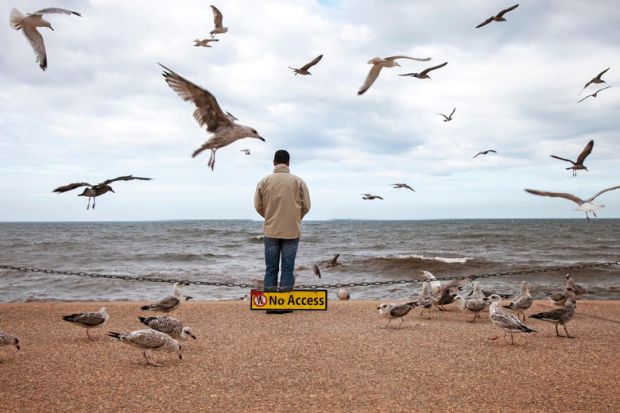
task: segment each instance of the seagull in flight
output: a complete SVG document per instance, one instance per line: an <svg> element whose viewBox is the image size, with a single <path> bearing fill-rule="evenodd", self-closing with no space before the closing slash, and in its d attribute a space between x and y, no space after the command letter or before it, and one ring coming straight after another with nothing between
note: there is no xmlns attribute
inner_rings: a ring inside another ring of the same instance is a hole
<svg viewBox="0 0 620 413"><path fill-rule="evenodd" d="M250 155L251 153L250 149L243 149L239 150L242 152L246 155Z"/></svg>
<svg viewBox="0 0 620 413"><path fill-rule="evenodd" d="M501 22L507 20L502 16L507 13L515 9L520 5L516 4L499 12L497 15L490 17L475 27L478 28L482 27L492 22L493 21Z"/></svg>
<svg viewBox="0 0 620 413"><path fill-rule="evenodd" d="M407 184L405 183L394 183L396 184L392 184L394 189L398 189L405 188L415 192L415 190Z"/></svg>
<svg viewBox="0 0 620 413"><path fill-rule="evenodd" d="M316 65L322 58L323 56L322 54L316 57L311 61L300 68L294 68L289 66L289 68L293 70L296 76L297 74L304 75L313 75L308 71L312 66Z"/></svg>
<svg viewBox="0 0 620 413"><path fill-rule="evenodd" d="M456 108L454 108L452 112L451 112L449 116L444 115L446 114L436 113L439 115L443 116L444 118L444 122L447 122L452 120L452 117L455 112Z"/></svg>
<svg viewBox="0 0 620 413"><path fill-rule="evenodd" d="M195 39L194 42L195 42L194 46L197 47L201 46L204 47L213 47L208 43L213 42L217 42L220 40L212 38L210 39L205 39L199 40L201 39Z"/></svg>
<svg viewBox="0 0 620 413"><path fill-rule="evenodd" d="M220 34L225 33L228 31L228 27L223 27L223 17L222 13L214 6L212 5L210 6L213 12L214 19L214 23L215 29L210 32L211 38L214 38L216 34Z"/></svg>
<svg viewBox="0 0 620 413"><path fill-rule="evenodd" d="M480 155L487 155L487 154L492 152L493 153L497 153L497 151L491 149L489 150L482 151L477 153L473 158L475 158Z"/></svg>
<svg viewBox="0 0 620 413"><path fill-rule="evenodd" d="M210 149L211 155L208 164L212 171L214 168L216 151L220 148L228 145L242 138L254 138L265 141L254 128L236 123L233 116L224 112L219 105L215 97L208 91L199 87L176 73L170 69L160 64L164 70L163 75L167 83L183 100L192 102L196 107L193 115L200 126L207 126L207 131L213 134L201 147L194 151L192 157L196 156L205 150Z"/></svg>
<svg viewBox="0 0 620 413"><path fill-rule="evenodd" d="M380 196L367 193L366 194L362 194L362 199L365 200L370 200L379 199L383 200L384 199Z"/></svg>
<svg viewBox="0 0 620 413"><path fill-rule="evenodd" d="M572 169L572 175L576 177L577 170L584 170L588 171L587 167L583 163L590 154L593 148L594 143L592 139L586 145L580 154L575 162L569 159L564 158L554 155L549 155L553 158L569 162L574 165L565 169Z"/></svg>
<svg viewBox="0 0 620 413"><path fill-rule="evenodd" d="M589 97L593 97L596 98L599 92L600 92L606 89L611 88L611 86L608 86L598 90L592 94L589 95L583 98L576 103L579 103L583 101Z"/></svg>
<svg viewBox="0 0 620 413"><path fill-rule="evenodd" d="M596 218L596 211L605 206L603 205L597 205L593 203L594 199L606 192L620 188L620 185L612 187L600 191L591 197L584 200L574 195L568 193L564 193L548 192L530 189L525 189L525 191L532 194L541 196L556 197L564 198L568 200L572 201L578 204L577 210L585 212L586 216L588 220L590 219L588 213L591 212Z"/></svg>
<svg viewBox="0 0 620 413"><path fill-rule="evenodd" d="M395 61L398 59L407 59L419 61L430 61L432 58L419 58L411 57L401 55L391 56L385 58L375 57L367 62L373 65L366 78L364 83L356 94L361 95L367 91L375 81L384 67L389 67L387 68L398 66L400 67L400 64Z"/></svg>
<svg viewBox="0 0 620 413"><path fill-rule="evenodd" d="M61 8L48 8L39 10L35 12L24 15L14 7L10 13L9 19L11 27L16 30L23 30L24 34L30 43L36 55L39 66L44 72L47 68L47 59L46 50L43 38L36 27L47 27L53 31L54 30L50 23L42 18L44 14L58 14L75 15L81 17L81 13Z"/></svg>
<svg viewBox="0 0 620 413"><path fill-rule="evenodd" d="M586 88L591 84L596 83L605 83L605 81L601 78L603 74L605 74L610 68L609 66L608 68L599 73L598 75L593 78L588 82L587 82L582 90Z"/></svg>
<svg viewBox="0 0 620 413"><path fill-rule="evenodd" d="M419 73L411 73L401 74L398 76L404 76L415 77L419 79L431 79L431 78L428 74L429 72L440 68L445 66L449 63L448 62L444 62L444 63L426 69Z"/></svg>
<svg viewBox="0 0 620 413"><path fill-rule="evenodd" d="M92 208L95 209L95 198L104 194L110 191L114 193L115 192L109 184L113 182L119 181L142 180L150 180L153 178L135 177L132 174L127 176L121 176L113 179L109 179L98 184L94 185L84 182L73 183L53 189L53 192L62 193L72 190L76 188L86 186L87 188L80 194L77 196L84 196L88 197L87 211L90 207L90 202L92 198Z"/></svg>

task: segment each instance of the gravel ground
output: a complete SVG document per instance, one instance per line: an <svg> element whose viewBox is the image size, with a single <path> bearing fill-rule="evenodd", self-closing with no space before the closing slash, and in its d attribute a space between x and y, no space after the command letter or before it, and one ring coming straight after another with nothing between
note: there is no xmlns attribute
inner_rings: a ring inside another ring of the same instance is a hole
<svg viewBox="0 0 620 413"><path fill-rule="evenodd" d="M475 325L464 321L472 317L452 308L445 312L434 311L431 320L420 317L418 308L408 315L401 328L384 329L385 320L378 318L376 301L329 302L328 311L270 315L249 309L249 302L187 302L172 315L192 327L198 340L185 343L181 361L172 353L154 353L154 359L166 365L160 368L147 366L140 350L112 340L104 334L108 331L131 331L144 327L138 320L140 302L117 302L97 303L83 302L0 304L0 329L20 337L22 351L16 352L14 347L0 347L0 399L2 412L240 411L244 410L306 412L331 411L554 411L620 412L620 302L611 301L579 301L576 317L567 327L575 339L556 338L553 325L531 319L526 323L540 333L517 336L514 347L502 339L488 340L501 333L491 325L485 312ZM99 340L89 342L84 330L61 320L61 315L107 306L112 320L101 330L91 331ZM548 308L548 303L536 302L530 313Z"/></svg>

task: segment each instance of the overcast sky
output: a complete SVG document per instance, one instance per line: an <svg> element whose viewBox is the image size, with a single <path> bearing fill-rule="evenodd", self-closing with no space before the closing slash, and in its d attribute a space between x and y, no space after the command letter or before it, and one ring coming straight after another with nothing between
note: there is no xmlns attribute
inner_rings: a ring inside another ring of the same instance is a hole
<svg viewBox="0 0 620 413"><path fill-rule="evenodd" d="M229 29L212 48L194 48L193 39L208 37L214 21L208 2L151 0L31 1L1 1L0 14L7 19L0 27L0 221L215 219L260 219L251 205L257 180L271 172L274 151L283 147L291 152L291 170L309 185L313 205L308 219L583 218L571 201L527 195L523 188L568 192L586 198L606 187L619 185L620 113L620 10L613 0L526 0L506 16L507 21L475 29L476 25L514 2L485 0L401 1L330 0L244 1L220 0L217 4ZM223 108L260 132L267 142L246 138L219 150L214 172L207 168L208 150L192 160L191 155L209 136L192 118L193 105L183 101L164 83L158 61L214 94ZM12 6L25 13L52 6L71 8L83 16L46 15L56 31L41 28L48 52L48 71L40 71L27 39L7 24ZM96 211L88 210L80 189L62 194L51 193L55 187L77 181L95 183L127 173L154 179L113 184L115 191L98 198ZM400 60L401 68L384 69L375 84L361 97L356 94L369 71L368 59L399 54L433 58L429 63ZM567 163L548 157L552 154L575 159L589 139L595 139L594 150L585 163L589 169L572 178ZM620 190L596 199L605 206L598 217L620 218ZM613 87L577 105L577 100L602 87L594 84L579 95L585 83L610 65L604 79ZM396 76L447 61L449 65L431 73L432 81ZM319 54L325 55L309 76L294 76L288 66L299 67ZM391 189L394 182L408 182L417 192ZM382 195L385 201L362 201L361 192ZM453 122L443 122L437 112L448 113L456 106ZM471 158L485 148L499 153ZM242 148L251 148L251 156L243 155Z"/></svg>

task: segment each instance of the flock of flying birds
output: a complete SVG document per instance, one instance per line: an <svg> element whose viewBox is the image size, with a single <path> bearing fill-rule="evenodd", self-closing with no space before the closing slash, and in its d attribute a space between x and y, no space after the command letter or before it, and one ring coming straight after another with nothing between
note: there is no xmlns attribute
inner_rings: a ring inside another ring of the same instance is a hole
<svg viewBox="0 0 620 413"><path fill-rule="evenodd" d="M254 128L237 123L237 118L228 112L223 111L213 94L191 82L165 66L160 64L164 70L163 75L166 82L175 93L184 100L190 102L195 106L194 117L201 127L205 126L212 135L202 146L193 152L192 158L207 150L211 150L208 165L213 171L217 150L243 138L253 138L266 141ZM15 9L10 12L9 21L12 28L22 30L35 52L41 70L47 70L47 55L43 39L36 27L46 27L53 30L51 24L42 18L47 14L60 14L82 16L77 12L60 8L47 8L25 15ZM364 94L376 81L383 68L401 67L397 60L404 59L422 62L431 61L430 57L421 58L402 55L396 55L383 58L375 57L368 61L372 66L364 82L358 91L358 95ZM54 192L62 193L83 186L87 187L80 196L89 197L88 210L91 198L95 207L94 198L114 190L108 184L118 180L150 180L129 175L105 181L94 186L84 182L74 183L57 188ZM563 198L578 203L578 210L585 212L587 220L590 212L596 217L596 211L604 206L593 204L594 199L605 192L620 188L620 185L602 190L585 201L571 194L527 189L525 190L534 195ZM223 15L217 7L211 5L214 19L214 28L210 32L210 38L194 40L194 46L212 47L210 43L217 42L216 35L227 33L229 29L223 25ZM572 163L571 169L575 177L577 170L587 170L583 163L592 150L594 141L590 141L576 161L554 155L551 157ZM505 15L520 6L515 4L484 20L475 27L480 28L494 22L506 22ZM421 79L431 79L429 72L445 67L449 62L443 62L418 72L404 73L399 76ZM310 69L323 59L322 53L300 68L288 67L297 75L311 75ZM587 82L582 90L593 84L606 83L601 77L610 69L607 68ZM363 193L362 200L384 199L377 194ZM456 106L449 115L438 113L445 122L452 121ZM607 86L581 99L578 103L590 97L597 97L599 93L611 87ZM494 148L478 152L473 158L491 153L498 153ZM414 190L407 183L395 183L392 188L403 188ZM242 149L243 154L250 155L250 149Z"/></svg>

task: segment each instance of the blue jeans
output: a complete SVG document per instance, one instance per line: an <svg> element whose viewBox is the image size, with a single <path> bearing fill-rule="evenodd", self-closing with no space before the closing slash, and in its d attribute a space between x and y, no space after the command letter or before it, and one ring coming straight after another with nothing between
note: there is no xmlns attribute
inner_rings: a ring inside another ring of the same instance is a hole
<svg viewBox="0 0 620 413"><path fill-rule="evenodd" d="M281 260L282 273L280 281L280 289L287 290L293 289L295 279L293 273L295 264L295 260L299 242L299 238L293 239L283 239L264 237L265 258L266 270L264 280L264 290L276 290L278 285L278 277L280 262Z"/></svg>

